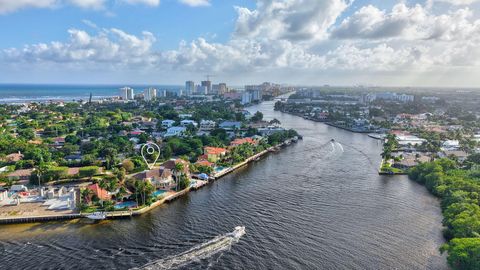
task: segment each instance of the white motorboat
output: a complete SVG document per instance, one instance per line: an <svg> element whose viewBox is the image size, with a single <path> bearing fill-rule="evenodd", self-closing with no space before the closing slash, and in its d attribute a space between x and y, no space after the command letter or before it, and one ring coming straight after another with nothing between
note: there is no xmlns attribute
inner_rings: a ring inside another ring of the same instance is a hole
<svg viewBox="0 0 480 270"><path fill-rule="evenodd" d="M103 212L94 212L93 214L87 215L87 218L93 220L102 220L106 219L106 214Z"/></svg>

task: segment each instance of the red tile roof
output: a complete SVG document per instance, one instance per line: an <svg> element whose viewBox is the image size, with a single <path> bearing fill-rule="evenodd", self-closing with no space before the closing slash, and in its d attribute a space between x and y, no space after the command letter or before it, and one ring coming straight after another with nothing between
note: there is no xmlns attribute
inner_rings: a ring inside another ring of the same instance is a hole
<svg viewBox="0 0 480 270"><path fill-rule="evenodd" d="M200 160L195 163L197 165L209 167L213 167L214 165L215 164L206 160Z"/></svg>
<svg viewBox="0 0 480 270"><path fill-rule="evenodd" d="M231 143L232 146L236 146L241 145L246 143L253 144L253 145L257 143L251 138L244 138L242 139L236 139L233 141Z"/></svg>
<svg viewBox="0 0 480 270"><path fill-rule="evenodd" d="M93 184L87 187L87 188L93 191L96 196L101 200L110 200L111 198L111 197L107 190L100 188L98 184Z"/></svg>
<svg viewBox="0 0 480 270"><path fill-rule="evenodd" d="M218 155L225 154L227 151L228 150L224 148L212 147L204 147L204 153L207 155Z"/></svg>

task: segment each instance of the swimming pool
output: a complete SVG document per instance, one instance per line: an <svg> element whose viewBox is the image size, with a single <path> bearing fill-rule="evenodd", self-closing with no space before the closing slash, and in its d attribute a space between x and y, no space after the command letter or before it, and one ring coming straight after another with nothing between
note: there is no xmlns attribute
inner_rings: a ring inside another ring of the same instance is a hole
<svg viewBox="0 0 480 270"><path fill-rule="evenodd" d="M218 172L220 172L224 170L226 168L222 166L217 166L219 167L215 167L215 171Z"/></svg>
<svg viewBox="0 0 480 270"><path fill-rule="evenodd" d="M119 203L114 206L115 209L132 208L133 208L137 207L137 203L133 201L127 201Z"/></svg>
<svg viewBox="0 0 480 270"><path fill-rule="evenodd" d="M162 195L168 191L165 190L158 190L153 193L153 197L155 198Z"/></svg>

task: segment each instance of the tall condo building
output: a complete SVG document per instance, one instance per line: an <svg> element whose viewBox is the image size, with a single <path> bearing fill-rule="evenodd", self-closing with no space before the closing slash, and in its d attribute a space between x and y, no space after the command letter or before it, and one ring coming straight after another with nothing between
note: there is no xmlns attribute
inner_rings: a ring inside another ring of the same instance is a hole
<svg viewBox="0 0 480 270"><path fill-rule="evenodd" d="M157 96L157 89L153 88L149 88L144 90L144 97L145 101L150 101L156 98Z"/></svg>
<svg viewBox="0 0 480 270"><path fill-rule="evenodd" d="M227 91L227 87L226 83L220 83L219 85L219 89L218 94L221 95L225 94Z"/></svg>
<svg viewBox="0 0 480 270"><path fill-rule="evenodd" d="M205 94L209 94L212 93L212 82L210 81L202 81L201 84L201 86L206 88L207 89L207 93Z"/></svg>
<svg viewBox="0 0 480 270"><path fill-rule="evenodd" d="M134 90L132 88L128 87L124 87L120 89L120 97L124 100L134 100Z"/></svg>
<svg viewBox="0 0 480 270"><path fill-rule="evenodd" d="M192 81L186 81L185 86L185 94L187 95L191 95L195 93L195 83Z"/></svg>

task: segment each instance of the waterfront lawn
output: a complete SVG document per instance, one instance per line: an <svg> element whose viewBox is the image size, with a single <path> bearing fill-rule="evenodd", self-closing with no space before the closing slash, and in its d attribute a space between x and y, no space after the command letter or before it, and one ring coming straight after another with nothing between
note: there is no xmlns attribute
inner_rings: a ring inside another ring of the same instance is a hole
<svg viewBox="0 0 480 270"><path fill-rule="evenodd" d="M389 163L385 162L384 162L380 169L380 173L387 174L393 174L391 175L397 174L401 174L405 173L402 169L396 168L391 166Z"/></svg>

